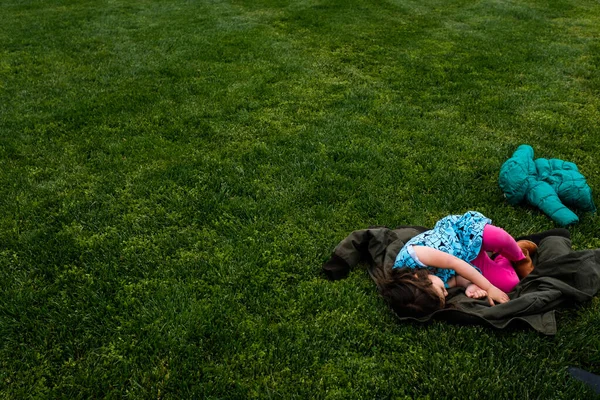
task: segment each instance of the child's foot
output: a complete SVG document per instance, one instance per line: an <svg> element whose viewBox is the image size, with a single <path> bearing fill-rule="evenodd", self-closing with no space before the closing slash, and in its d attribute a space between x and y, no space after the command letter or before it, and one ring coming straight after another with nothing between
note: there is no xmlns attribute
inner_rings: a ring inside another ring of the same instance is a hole
<svg viewBox="0 0 600 400"><path fill-rule="evenodd" d="M466 289L465 291L465 295L470 298L478 299L487 297L487 292L475 284L469 284Z"/></svg>

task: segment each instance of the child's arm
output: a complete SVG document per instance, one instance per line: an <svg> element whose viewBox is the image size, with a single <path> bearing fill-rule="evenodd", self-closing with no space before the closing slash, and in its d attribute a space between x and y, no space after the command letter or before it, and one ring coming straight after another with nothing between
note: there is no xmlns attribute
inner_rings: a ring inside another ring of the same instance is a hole
<svg viewBox="0 0 600 400"><path fill-rule="evenodd" d="M473 283L463 277L458 275L454 275L447 283L450 288L455 287L463 287L465 288L469 286L469 285Z"/></svg>
<svg viewBox="0 0 600 400"><path fill-rule="evenodd" d="M421 262L426 265L439 268L453 269L457 274L475 284L487 292L490 305L494 305L494 300L500 303L504 303L509 301L508 295L493 285L482 275L474 268L469 264L456 257L442 251L424 246L413 246L413 249Z"/></svg>

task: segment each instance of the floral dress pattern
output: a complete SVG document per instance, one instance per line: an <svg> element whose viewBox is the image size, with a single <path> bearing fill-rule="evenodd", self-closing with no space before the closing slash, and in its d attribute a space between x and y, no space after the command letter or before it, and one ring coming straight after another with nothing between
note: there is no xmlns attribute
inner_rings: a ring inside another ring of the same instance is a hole
<svg viewBox="0 0 600 400"><path fill-rule="evenodd" d="M427 266L418 259L412 247L416 245L430 247L452 255L466 262L470 262L476 258L481 250L484 227L492 221L477 211L469 211L462 215L451 215L438 221L433 229L422 233L409 240L397 255L394 268L408 267L413 268L426 268L433 274L439 277L447 287L447 283L450 278L456 275L455 271L451 269L445 269Z"/></svg>

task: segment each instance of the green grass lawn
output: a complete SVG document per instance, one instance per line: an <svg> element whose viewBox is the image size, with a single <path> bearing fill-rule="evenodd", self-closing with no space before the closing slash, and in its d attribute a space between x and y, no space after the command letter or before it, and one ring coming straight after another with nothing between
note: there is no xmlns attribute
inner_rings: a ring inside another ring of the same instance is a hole
<svg viewBox="0 0 600 400"><path fill-rule="evenodd" d="M496 180L501 165L522 142L533 146L537 156L575 161L595 192L600 194L600 3L589 0L430 0L160 0L2 0L0 12L0 398L317 398L340 399L407 398L589 398L594 393L568 376L567 367L576 366L600 374L600 301L558 312L559 334L549 338L526 329L503 331L438 322L425 326L399 323L385 306L364 268L353 271L348 279L332 283L319 276L320 268L338 242L351 231L372 225L431 224L445 215L479 210L515 236L553 228L552 221L536 209L505 204ZM576 249L600 247L600 219L583 213L579 224L570 229Z"/></svg>

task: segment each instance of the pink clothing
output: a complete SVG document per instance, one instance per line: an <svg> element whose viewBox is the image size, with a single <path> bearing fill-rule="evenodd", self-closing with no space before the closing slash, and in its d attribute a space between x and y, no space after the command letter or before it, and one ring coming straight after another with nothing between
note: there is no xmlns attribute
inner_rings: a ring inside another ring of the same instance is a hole
<svg viewBox="0 0 600 400"><path fill-rule="evenodd" d="M512 265L511 261L519 261L526 258L513 237L501 228L489 224L484 227L482 242L482 247L478 255L471 263L480 269L483 276L489 280L491 284L497 287L504 292L509 292L518 284L519 279ZM499 255L493 260L488 256L487 252L497 253Z"/></svg>

